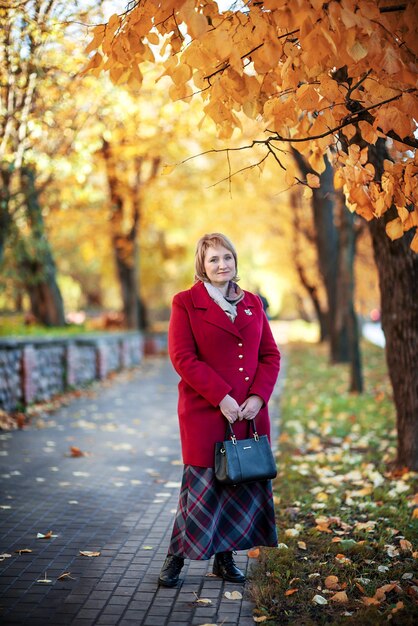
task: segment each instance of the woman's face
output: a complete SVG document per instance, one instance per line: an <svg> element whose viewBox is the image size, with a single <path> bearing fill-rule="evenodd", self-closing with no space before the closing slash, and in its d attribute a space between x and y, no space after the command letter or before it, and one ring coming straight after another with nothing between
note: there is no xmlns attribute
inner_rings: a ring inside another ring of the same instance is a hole
<svg viewBox="0 0 418 626"><path fill-rule="evenodd" d="M207 249L204 260L204 269L209 281L216 287L222 287L235 277L236 271L236 266L233 254L226 248L222 246L212 246Z"/></svg>

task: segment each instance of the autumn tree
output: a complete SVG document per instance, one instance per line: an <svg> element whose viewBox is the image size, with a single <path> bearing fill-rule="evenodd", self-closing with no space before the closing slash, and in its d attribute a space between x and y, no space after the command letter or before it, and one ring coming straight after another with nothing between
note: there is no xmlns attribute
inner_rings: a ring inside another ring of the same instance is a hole
<svg viewBox="0 0 418 626"><path fill-rule="evenodd" d="M90 50L96 50L88 65L95 73L105 69L129 82L138 74L142 62L154 58L154 47L161 44L160 54L165 55L165 71L174 81L169 95L174 99L188 98L198 89L205 102L205 113L217 123L220 136L227 140L242 123L242 115L260 119L266 136L257 137L248 145L263 144L269 156L288 170L289 184L296 178L286 151L289 142L297 146L318 174L324 170L323 154L332 146L337 173L336 184L344 189L348 206L369 221L381 284L383 330L386 334L389 371L394 388L398 422L398 460L418 469L418 381L415 374L418 363L418 304L412 288L418 281L418 232L416 140L414 134L417 111L416 81L417 3L394 4L389 0L332 1L312 0L271 0L247 2L242 9L221 13L216 3L210 0L171 0L160 2L148 0L131 4L122 16L113 15L108 24L96 26ZM319 180L312 178L312 187L317 186Z"/></svg>
<svg viewBox="0 0 418 626"><path fill-rule="evenodd" d="M49 243L42 210L41 193L48 182L37 162L36 149L42 135L51 123L51 110L48 106L47 86L61 79L62 75L52 61L54 53L63 32L62 20L74 15L72 4L63 3L58 0L28 0L21 2L3 3L0 12L0 174L1 181L0 216L0 261L7 241L16 251L15 259L20 281L29 295L33 312L39 320L48 325L61 325L65 323L63 303L56 276L56 269L52 249Z"/></svg>

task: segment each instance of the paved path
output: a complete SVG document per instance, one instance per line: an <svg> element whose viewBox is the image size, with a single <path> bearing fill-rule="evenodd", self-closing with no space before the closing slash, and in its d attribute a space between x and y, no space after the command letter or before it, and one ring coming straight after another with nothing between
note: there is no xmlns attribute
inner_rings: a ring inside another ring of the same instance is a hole
<svg viewBox="0 0 418 626"><path fill-rule="evenodd" d="M182 575L184 583L176 589L158 588L156 582L161 565L165 557L178 497L182 469L176 412L177 378L166 359L147 360L136 372L119 374L116 379L96 386L92 391L22 430L0 434L0 524L1 528L0 553L12 555L0 561L0 620L2 624L59 625L181 626L207 624L248 626L253 624L251 603L245 595L242 601L228 600L223 593L244 588L207 575L211 570L212 561L187 562ZM239 553L236 561L245 571L248 561L246 553ZM71 445L88 454L77 459L70 456ZM99 557L80 556L80 551L100 551ZM195 603L198 598L209 598L213 604L203 606ZM52 531L52 539L37 539L37 534ZM70 573L71 577L57 578L64 573ZM33 551L18 554L23 548ZM52 582L36 582L44 578Z"/></svg>

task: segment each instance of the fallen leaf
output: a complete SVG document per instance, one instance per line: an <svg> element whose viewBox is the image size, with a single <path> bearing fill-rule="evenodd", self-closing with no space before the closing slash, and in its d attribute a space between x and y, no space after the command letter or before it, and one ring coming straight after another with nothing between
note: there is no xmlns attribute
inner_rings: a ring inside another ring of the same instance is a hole
<svg viewBox="0 0 418 626"><path fill-rule="evenodd" d="M234 600L241 600L243 596L242 595L239 591L235 591L229 592L228 591L224 593L224 595L227 599Z"/></svg>
<svg viewBox="0 0 418 626"><path fill-rule="evenodd" d="M258 548L252 548L254 549L250 549L247 553L247 556L250 558L258 558L260 554L260 549Z"/></svg>
<svg viewBox="0 0 418 626"><path fill-rule="evenodd" d="M328 604L328 601L323 596L316 594L312 599L313 602L320 605L324 605Z"/></svg>
<svg viewBox="0 0 418 626"><path fill-rule="evenodd" d="M21 549L15 550L15 553L18 553L20 555L26 553L32 553L32 550L30 549L24 548L26 549Z"/></svg>
<svg viewBox="0 0 418 626"><path fill-rule="evenodd" d="M333 575L331 575L326 577L325 581L325 585L327 589L334 590L336 591L341 589L340 585L338 581L338 577Z"/></svg>
<svg viewBox="0 0 418 626"><path fill-rule="evenodd" d="M400 548L402 552L412 552L413 550L413 548L412 543L407 540L403 539L401 539L400 542Z"/></svg>
<svg viewBox="0 0 418 626"><path fill-rule="evenodd" d="M412 586L407 589L407 594L414 598L417 602L418 598L418 587L416 586Z"/></svg>
<svg viewBox="0 0 418 626"><path fill-rule="evenodd" d="M70 572L64 572L64 573L59 576L58 576L57 580L61 580L68 579L74 580L76 579L72 577Z"/></svg>
<svg viewBox="0 0 418 626"><path fill-rule="evenodd" d="M387 549L387 553L389 557L394 558L394 557L399 555L399 551L395 546L391 545L387 545L385 546Z"/></svg>
<svg viewBox="0 0 418 626"><path fill-rule="evenodd" d="M346 564L351 562L351 560L343 554L337 554L335 558L338 562L342 564Z"/></svg>
<svg viewBox="0 0 418 626"><path fill-rule="evenodd" d="M101 553L97 551L79 551L79 553L81 556L92 557L96 557L100 556Z"/></svg>
<svg viewBox="0 0 418 626"><path fill-rule="evenodd" d="M211 600L207 598L197 598L196 601L196 603L201 604L207 606L212 604L212 600Z"/></svg>
<svg viewBox="0 0 418 626"><path fill-rule="evenodd" d="M0 561L2 561L6 559L7 558L11 558L12 556L13 555L6 553L2 553L4 554L0 554Z"/></svg>
<svg viewBox="0 0 418 626"><path fill-rule="evenodd" d="M284 533L286 537L295 537L299 535L301 533L295 528L289 528L291 529L286 529Z"/></svg>
<svg viewBox="0 0 418 626"><path fill-rule="evenodd" d="M82 457L85 456L85 453L79 448L75 446L71 446L70 449L70 456L74 458Z"/></svg>
<svg viewBox="0 0 418 626"><path fill-rule="evenodd" d="M45 571L44 579L39 579L35 582L39 583L46 584L51 584L52 582L52 580L46 578L46 573Z"/></svg>
<svg viewBox="0 0 418 626"><path fill-rule="evenodd" d="M297 545L298 545L299 548L303 550L307 550L307 548L306 543L302 541L298 541Z"/></svg>
<svg viewBox="0 0 418 626"><path fill-rule="evenodd" d="M378 566L377 570L382 573L384 573L388 571L389 571L390 568L389 567L384 565L379 565L381 566Z"/></svg>
<svg viewBox="0 0 418 626"><path fill-rule="evenodd" d="M145 550L152 550L154 549L153 546L151 546L145 545L147 546L143 546L142 549Z"/></svg>
<svg viewBox="0 0 418 626"><path fill-rule="evenodd" d="M295 593L300 589L296 588L291 588L286 591L284 595L287 596L293 595Z"/></svg>
<svg viewBox="0 0 418 626"><path fill-rule="evenodd" d="M363 604L368 605L380 605L380 601L373 597L363 597L362 600Z"/></svg>
<svg viewBox="0 0 418 626"><path fill-rule="evenodd" d="M261 623L270 619L268 616L253 616L253 618L254 622L259 623Z"/></svg>
<svg viewBox="0 0 418 626"><path fill-rule="evenodd" d="M386 598L386 594L393 590L396 586L396 584L392 583L391 584L387 584L377 589L374 595L375 598L380 601L384 601Z"/></svg>
<svg viewBox="0 0 418 626"><path fill-rule="evenodd" d="M339 591L332 596L330 597L330 601L334 601L340 603L347 603L348 601L348 597L346 592L344 591Z"/></svg>
<svg viewBox="0 0 418 626"><path fill-rule="evenodd" d="M48 531L48 532L44 534L38 532L36 538L39 539L49 539L55 537L57 537L57 535L52 534L52 531Z"/></svg>
<svg viewBox="0 0 418 626"><path fill-rule="evenodd" d="M404 608L404 603L402 601L398 601L395 606L391 611L392 615L393 614Z"/></svg>

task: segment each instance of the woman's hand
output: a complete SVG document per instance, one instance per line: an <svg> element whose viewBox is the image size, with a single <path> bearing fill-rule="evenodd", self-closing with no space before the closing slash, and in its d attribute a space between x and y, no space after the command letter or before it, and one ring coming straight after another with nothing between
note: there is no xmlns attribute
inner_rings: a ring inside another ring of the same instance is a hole
<svg viewBox="0 0 418 626"><path fill-rule="evenodd" d="M228 394L222 399L219 405L221 412L232 425L237 419L241 419L241 413L240 408L238 404L234 398Z"/></svg>
<svg viewBox="0 0 418 626"><path fill-rule="evenodd" d="M256 395L251 395L253 396L248 397L240 407L240 415L241 415L240 419L245 419L250 420L255 418L263 405L264 402L260 396Z"/></svg>

